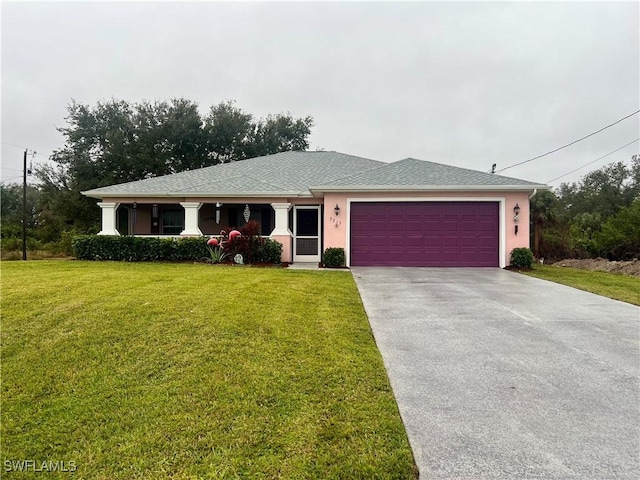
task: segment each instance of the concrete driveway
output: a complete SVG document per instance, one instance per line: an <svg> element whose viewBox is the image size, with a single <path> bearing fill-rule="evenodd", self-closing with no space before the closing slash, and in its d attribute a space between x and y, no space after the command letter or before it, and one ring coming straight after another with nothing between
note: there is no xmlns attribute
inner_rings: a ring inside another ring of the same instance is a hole
<svg viewBox="0 0 640 480"><path fill-rule="evenodd" d="M640 308L578 290L499 269L465 269L353 267L353 272L377 343L382 354L422 479L636 479L640 478Z"/></svg>

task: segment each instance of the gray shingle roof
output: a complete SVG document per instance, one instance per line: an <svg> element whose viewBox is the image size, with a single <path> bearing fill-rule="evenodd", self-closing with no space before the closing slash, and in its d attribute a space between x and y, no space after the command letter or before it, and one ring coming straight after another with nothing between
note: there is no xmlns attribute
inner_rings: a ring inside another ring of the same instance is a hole
<svg viewBox="0 0 640 480"><path fill-rule="evenodd" d="M329 184L318 184L310 189L319 191L326 190L371 189L376 190L416 188L414 189L439 189L453 187L491 188L508 187L541 188L541 184L499 175L411 158L407 158L399 161L382 165L372 169L334 180Z"/></svg>
<svg viewBox="0 0 640 480"><path fill-rule="evenodd" d="M502 188L525 189L544 188L545 186L523 180L411 158L389 163L333 152L316 152L296 151L287 152L153 178L94 189L83 193L89 196L100 198L114 196L254 196L262 195L277 196L307 196L321 191L441 189L452 187L464 189L491 189Z"/></svg>
<svg viewBox="0 0 640 480"><path fill-rule="evenodd" d="M309 186L315 183L329 183L338 178L383 165L383 162L335 152L319 152L291 151L276 154L158 177L94 189L83 193L88 196L99 197L126 195L198 195L239 196L265 194L294 196L299 195L310 195Z"/></svg>

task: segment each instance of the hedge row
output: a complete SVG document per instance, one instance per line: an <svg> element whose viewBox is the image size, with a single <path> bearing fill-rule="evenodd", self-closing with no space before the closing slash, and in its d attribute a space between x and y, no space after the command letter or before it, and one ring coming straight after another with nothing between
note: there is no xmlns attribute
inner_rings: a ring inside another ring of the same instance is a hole
<svg viewBox="0 0 640 480"><path fill-rule="evenodd" d="M176 239L147 237L117 236L87 235L75 237L73 241L74 256L81 260L109 260L135 262L148 261L206 261L210 256L206 243L208 237L193 237ZM269 263L279 263L282 250L282 245L273 240L264 238L257 245L257 251L253 253L252 262Z"/></svg>
<svg viewBox="0 0 640 480"><path fill-rule="evenodd" d="M200 260L209 256L205 238L187 238L181 239L121 236L86 235L76 237L73 241L74 256L82 260L111 260L135 262L160 260L173 261Z"/></svg>

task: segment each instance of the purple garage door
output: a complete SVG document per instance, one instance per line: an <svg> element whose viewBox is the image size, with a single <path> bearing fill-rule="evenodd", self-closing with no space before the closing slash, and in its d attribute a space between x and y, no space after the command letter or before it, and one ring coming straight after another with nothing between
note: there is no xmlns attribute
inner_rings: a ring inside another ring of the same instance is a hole
<svg viewBox="0 0 640 480"><path fill-rule="evenodd" d="M384 202L368 203L351 203L351 266L384 266L495 267L499 266L499 202Z"/></svg>

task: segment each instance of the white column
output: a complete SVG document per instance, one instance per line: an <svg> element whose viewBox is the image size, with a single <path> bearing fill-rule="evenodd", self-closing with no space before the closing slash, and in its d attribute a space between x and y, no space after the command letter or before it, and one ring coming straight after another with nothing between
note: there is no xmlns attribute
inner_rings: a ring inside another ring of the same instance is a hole
<svg viewBox="0 0 640 480"><path fill-rule="evenodd" d="M270 203L275 212L275 227L269 236L277 236L281 235L292 236L292 234L288 227L288 212L291 206L291 203Z"/></svg>
<svg viewBox="0 0 640 480"><path fill-rule="evenodd" d="M98 235L120 235L116 228L116 211L120 203L98 202L98 206L101 208L102 220L101 224L102 228Z"/></svg>
<svg viewBox="0 0 640 480"><path fill-rule="evenodd" d="M180 205L184 208L185 212L185 226L184 230L179 234L182 236L199 236L203 235L199 227L199 223L198 219L199 215L199 210L203 203L193 202L181 202Z"/></svg>

